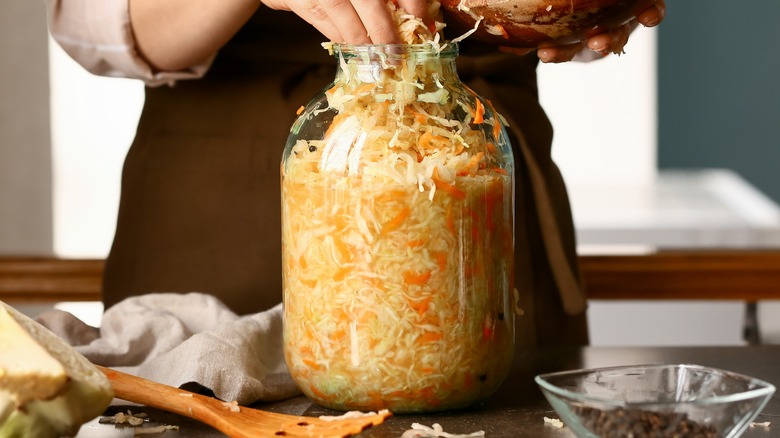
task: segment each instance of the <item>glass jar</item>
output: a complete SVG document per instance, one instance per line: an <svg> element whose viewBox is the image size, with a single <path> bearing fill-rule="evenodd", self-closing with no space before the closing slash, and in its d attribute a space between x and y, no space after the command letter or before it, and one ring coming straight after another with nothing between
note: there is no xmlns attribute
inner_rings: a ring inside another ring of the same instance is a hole
<svg viewBox="0 0 780 438"><path fill-rule="evenodd" d="M493 393L509 371L514 343L513 300L514 165L510 144L500 117L488 103L459 81L455 66L458 45L450 44L438 49L430 45L335 45L331 48L339 63L335 82L305 106L291 130L281 166L285 356L290 373L303 392L317 404L339 410L374 410L386 408L397 413L455 409L472 405Z"/></svg>

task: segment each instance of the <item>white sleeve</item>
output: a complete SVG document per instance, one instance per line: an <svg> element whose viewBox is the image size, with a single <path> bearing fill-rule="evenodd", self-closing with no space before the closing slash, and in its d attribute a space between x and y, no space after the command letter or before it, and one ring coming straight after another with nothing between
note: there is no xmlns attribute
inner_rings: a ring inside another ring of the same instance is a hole
<svg viewBox="0 0 780 438"><path fill-rule="evenodd" d="M46 0L50 32L55 41L75 60L87 70L95 75L140 79L150 86L169 84L181 79L193 79L202 77L211 65L213 58L185 70L173 72L155 72L152 68L138 53L129 17L128 0Z"/></svg>

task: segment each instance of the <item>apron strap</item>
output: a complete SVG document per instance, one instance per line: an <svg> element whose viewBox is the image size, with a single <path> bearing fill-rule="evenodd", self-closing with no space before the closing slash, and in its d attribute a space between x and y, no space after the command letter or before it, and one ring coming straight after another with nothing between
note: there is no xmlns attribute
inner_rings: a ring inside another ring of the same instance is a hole
<svg viewBox="0 0 780 438"><path fill-rule="evenodd" d="M519 124L511 118L511 112L504 109L495 97L489 84L477 78L486 86L480 86L479 94L490 101L496 111L506 119L511 130L518 140L517 150L521 153L526 164L529 178L531 182L533 195L536 206L544 244L551 269L566 313L570 315L581 314L587 307L586 295L580 283L579 268L576 262L576 254L569 254L561 236L560 212L555 209L548 178L549 172L545 173L532 150Z"/></svg>
<svg viewBox="0 0 780 438"><path fill-rule="evenodd" d="M522 152L527 163L538 214L548 258L566 313L573 315L583 312L587 306L584 292L581 287L579 280L579 267L571 263L563 244L557 215L555 213L547 183L534 156L530 151L522 132L515 132L521 142L518 146Z"/></svg>

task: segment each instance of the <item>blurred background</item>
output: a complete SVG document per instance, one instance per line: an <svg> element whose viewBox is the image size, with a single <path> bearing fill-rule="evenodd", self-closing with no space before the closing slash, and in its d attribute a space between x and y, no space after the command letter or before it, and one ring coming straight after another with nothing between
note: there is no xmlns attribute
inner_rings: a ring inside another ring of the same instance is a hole
<svg viewBox="0 0 780 438"><path fill-rule="evenodd" d="M542 65L539 69L541 100L555 127L554 155L569 185L581 254L641 254L663 249L780 249L780 49L780 1L755 0L736 8L725 0L668 0L667 18L657 30L637 29L623 54L594 62ZM122 162L133 136L143 100L143 84L134 80L93 77L72 61L48 38L44 2L11 2L0 17L0 201L0 256L54 256L66 258L105 258L112 240ZM743 343L745 303L733 301L617 302L592 301L589 312L593 345L737 345ZM764 342L780 342L780 302L759 302L758 313ZM94 325L99 324L99 303L61 304ZM33 315L43 308L29 305L26 311Z"/></svg>

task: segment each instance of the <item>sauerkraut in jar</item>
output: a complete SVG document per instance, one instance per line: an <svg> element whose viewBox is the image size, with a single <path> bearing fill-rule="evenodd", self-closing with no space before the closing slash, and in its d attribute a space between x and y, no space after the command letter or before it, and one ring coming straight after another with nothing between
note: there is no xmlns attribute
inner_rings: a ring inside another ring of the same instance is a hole
<svg viewBox="0 0 780 438"><path fill-rule="evenodd" d="M340 63L335 82L305 107L292 129L282 163L282 207L285 353L288 368L301 390L317 404L340 410L372 410L386 408L397 413L453 409L468 406L489 396L507 375L513 352L513 236L514 164L503 121L490 105L459 81L454 67L458 44L419 44L415 45L363 46L333 45L331 49Z"/></svg>

